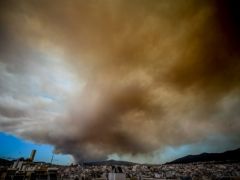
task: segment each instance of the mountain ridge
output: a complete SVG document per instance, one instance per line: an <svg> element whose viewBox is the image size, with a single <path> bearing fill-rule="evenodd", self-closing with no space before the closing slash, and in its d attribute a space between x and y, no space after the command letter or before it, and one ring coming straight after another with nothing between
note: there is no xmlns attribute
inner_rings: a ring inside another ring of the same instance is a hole
<svg viewBox="0 0 240 180"><path fill-rule="evenodd" d="M167 164L183 164L187 163L202 162L207 162L211 161L220 162L240 162L240 148L238 148L238 149L226 151L221 153L207 153L205 152L200 154L194 155L188 155L174 160L170 162L164 163Z"/></svg>
<svg viewBox="0 0 240 180"><path fill-rule="evenodd" d="M85 162L83 162L83 165L90 166L105 165L122 165L129 166L138 164L138 163L126 161L122 161L114 160L110 159L112 160L99 161Z"/></svg>
<svg viewBox="0 0 240 180"><path fill-rule="evenodd" d="M184 164L188 163L205 162L209 162L211 161L225 163L229 163L240 162L240 148L238 148L238 149L226 151L221 153L207 153L205 152L200 154L194 155L190 155L184 156L182 157L166 163L164 164ZM140 163L126 161L122 161L114 160L111 159L111 160L96 161L79 163L80 164L82 164L86 166L93 166L106 165L110 166L115 165L121 165L130 166L140 164ZM2 158L0 158L0 166L10 166L13 162L13 160L9 160ZM146 165L153 165L151 164L143 163Z"/></svg>

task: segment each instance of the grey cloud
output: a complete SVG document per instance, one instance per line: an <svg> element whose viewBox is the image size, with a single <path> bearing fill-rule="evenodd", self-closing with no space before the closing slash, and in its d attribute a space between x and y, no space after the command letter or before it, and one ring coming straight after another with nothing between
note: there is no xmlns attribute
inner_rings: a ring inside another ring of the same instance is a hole
<svg viewBox="0 0 240 180"><path fill-rule="evenodd" d="M31 122L21 120L24 125L15 126L12 120L18 116L13 107L3 106L2 111L16 117L10 118L11 132L15 133L38 142L54 144L57 152L70 153L78 160L106 159L108 155L116 153L122 156L130 154L129 158L144 156L168 146L176 147L185 144L199 142L214 134L237 137L239 133L238 111L239 97L239 55L238 32L239 24L237 20L239 16L234 5L240 5L235 1L190 1L184 0L174 1L120 1L14 1L4 2L1 8L1 26L5 27L0 31L1 42L0 47L0 61L6 68L0 70L4 77L0 79L2 93L13 97L23 102L27 99L26 103L29 107L27 115ZM223 149L239 143L231 138ZM20 127L21 131L13 130ZM11 89L18 88L17 92Z"/></svg>

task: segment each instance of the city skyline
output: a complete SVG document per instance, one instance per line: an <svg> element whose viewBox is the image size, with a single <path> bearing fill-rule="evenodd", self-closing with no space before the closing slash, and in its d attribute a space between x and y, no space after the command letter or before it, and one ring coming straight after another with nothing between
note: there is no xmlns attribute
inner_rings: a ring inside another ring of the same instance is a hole
<svg viewBox="0 0 240 180"><path fill-rule="evenodd" d="M0 151L0 156L17 156L20 148L23 156L27 156L29 149L39 149L41 155L36 159L47 161L53 152L61 163L68 164L72 162L97 161L112 159L144 163L164 163L185 155L206 152L222 152L240 147L240 82L240 15L239 11L240 3L236 0L212 0L180 0L176 1L158 0L140 0L66 1L62 0L24 1L11 0L0 2L0 142L3 147Z"/></svg>

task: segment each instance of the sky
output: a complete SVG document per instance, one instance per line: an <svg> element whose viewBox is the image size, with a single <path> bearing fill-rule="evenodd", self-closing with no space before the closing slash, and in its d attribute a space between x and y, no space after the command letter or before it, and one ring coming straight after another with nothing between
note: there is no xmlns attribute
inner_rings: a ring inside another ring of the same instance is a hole
<svg viewBox="0 0 240 180"><path fill-rule="evenodd" d="M239 11L240 5L239 0L180 0L176 1L158 0L94 0L84 1L46 0L38 1L34 0L24 1L11 0L0 2L0 137L1 146L0 156L7 157L28 156L30 149L37 149L39 155L37 159L47 161L53 152L60 163L67 164L73 162L92 161L114 159L148 163L163 163L184 155L205 152L220 152L240 147L240 60L240 15Z"/></svg>
<svg viewBox="0 0 240 180"><path fill-rule="evenodd" d="M26 158L26 159L30 157L31 152L34 148L37 152L35 156L34 161L45 162L56 164L69 165L75 161L71 155L55 154L52 153L54 149L55 148L51 145L43 144L37 144L31 141L28 141L12 135L10 134L2 133L1 131L0 135L1 143L2 145L0 151L0 158L3 158L9 160L13 160L17 159L21 157Z"/></svg>

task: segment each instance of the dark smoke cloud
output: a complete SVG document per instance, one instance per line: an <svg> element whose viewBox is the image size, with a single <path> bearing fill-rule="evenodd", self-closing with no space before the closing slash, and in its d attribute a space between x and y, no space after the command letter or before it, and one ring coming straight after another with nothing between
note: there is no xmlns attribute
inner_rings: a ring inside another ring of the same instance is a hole
<svg viewBox="0 0 240 180"><path fill-rule="evenodd" d="M186 0L172 1L143 1L36 1L15 1L1 2L0 37L1 89L1 100L0 116L1 130L11 132L38 142L54 144L57 152L73 154L76 160L88 160L105 159L114 153L124 157L145 159L149 156L155 156L154 152L161 151L167 146L177 147L186 144L201 142L213 135L229 137L225 149L239 144L239 125L238 118L240 65L239 60L239 3L233 0L227 1L190 1Z"/></svg>
<svg viewBox="0 0 240 180"><path fill-rule="evenodd" d="M169 75L173 84L178 87L184 89L192 88L201 92L209 97L208 95L213 96L217 95L223 96L232 91L233 90L239 90L240 67L239 56L240 18L240 14L238 10L240 6L239 2L234 0L228 1L216 1L212 2L212 12L201 26L193 27L194 31L189 35L189 39L185 52L181 55L181 60L176 63L170 71Z"/></svg>

